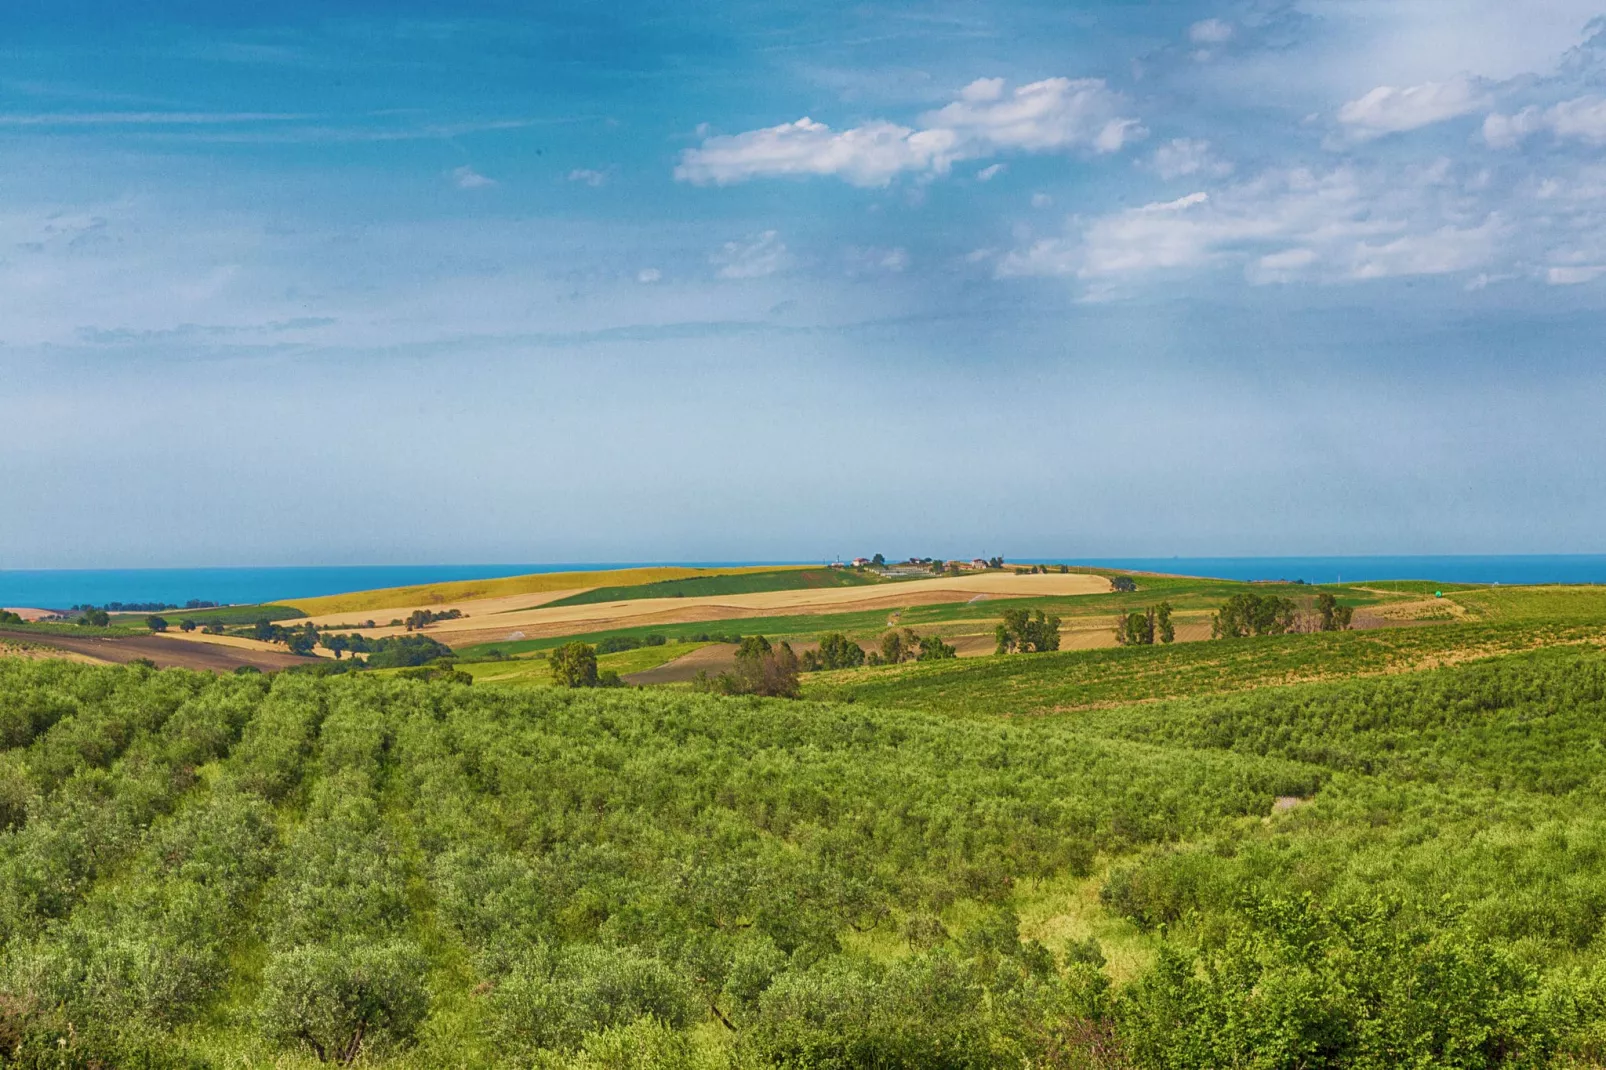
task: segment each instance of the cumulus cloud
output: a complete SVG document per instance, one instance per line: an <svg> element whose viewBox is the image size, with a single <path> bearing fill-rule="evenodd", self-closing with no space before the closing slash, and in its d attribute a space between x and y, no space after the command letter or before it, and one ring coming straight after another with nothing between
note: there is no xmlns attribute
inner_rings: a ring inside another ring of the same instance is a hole
<svg viewBox="0 0 1606 1070"><path fill-rule="evenodd" d="M978 181L987 182L1005 171L1008 165L1001 163L994 163L977 171L975 177Z"/></svg>
<svg viewBox="0 0 1606 1070"><path fill-rule="evenodd" d="M566 177L569 182L581 183L594 188L599 187L607 181L609 172L593 169L578 168L570 171Z"/></svg>
<svg viewBox="0 0 1606 1070"><path fill-rule="evenodd" d="M1213 154L1210 141L1201 139L1177 138L1159 146L1150 158L1148 166L1163 179L1168 181L1183 177L1199 175L1222 177L1234 171L1231 163L1220 159Z"/></svg>
<svg viewBox="0 0 1606 1070"><path fill-rule="evenodd" d="M1578 140L1595 145L1606 144L1606 99L1599 96L1585 96L1557 103L1544 109L1531 106L1513 114L1493 113L1486 118L1483 127L1484 140L1491 146L1497 148L1513 148L1535 133L1548 132L1559 138Z"/></svg>
<svg viewBox="0 0 1606 1070"><path fill-rule="evenodd" d="M497 185L496 181L478 172L470 166L463 166L452 170L451 175L452 179L457 188L465 190L471 190L487 188Z"/></svg>
<svg viewBox="0 0 1606 1070"><path fill-rule="evenodd" d="M1003 257L996 266L999 275L1068 275L1101 285L1137 279L1158 272L1236 265L1254 283L1286 282L1301 278L1328 281L1455 273L1482 266L1494 258L1510 227L1498 213L1445 220L1435 207L1435 184L1444 179L1429 169L1408 176L1362 175L1348 167L1321 174L1304 169L1275 170L1215 193L1200 192L1076 222L1068 234L1038 240Z"/></svg>
<svg viewBox="0 0 1606 1070"><path fill-rule="evenodd" d="M724 185L762 177L835 176L857 186L883 187L901 173L943 175L957 162L1011 152L1090 151L1099 154L1114 153L1145 134L1138 120L1121 116L1123 99L1100 79L1052 78L1009 89L1001 78L972 81L949 105L921 116L916 127L880 120L838 131L808 117L773 127L705 139L699 147L685 150L675 171L675 178L696 184Z"/></svg>
<svg viewBox="0 0 1606 1070"><path fill-rule="evenodd" d="M716 268L718 276L727 279L752 279L764 277L783 270L791 262L787 247L774 230L768 230L741 241L727 241L709 259Z"/></svg>
<svg viewBox="0 0 1606 1070"><path fill-rule="evenodd" d="M1343 105L1336 115L1352 139L1363 140L1419 128L1470 113L1486 105L1487 97L1477 84L1464 76L1442 82L1428 82L1404 88L1381 86Z"/></svg>
<svg viewBox="0 0 1606 1070"><path fill-rule="evenodd" d="M662 274L660 270L656 268L646 268L639 271L636 277L638 282L642 284L650 284L659 282L662 278Z"/></svg>

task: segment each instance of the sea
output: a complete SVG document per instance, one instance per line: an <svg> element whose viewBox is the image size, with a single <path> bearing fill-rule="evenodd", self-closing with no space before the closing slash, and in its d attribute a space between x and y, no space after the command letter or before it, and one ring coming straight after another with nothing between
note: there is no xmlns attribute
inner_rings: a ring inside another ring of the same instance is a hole
<svg viewBox="0 0 1606 1070"><path fill-rule="evenodd" d="M188 569L0 570L0 606L66 609L76 605L155 602L182 605L192 599L227 604L254 604L379 588L550 572L643 567L641 563L550 563L203 568ZM1050 562L1240 580L1302 580L1308 583L1357 582L1368 580L1416 579L1455 583L1500 584L1606 584L1606 554L1588 555L1501 555L1292 557L1031 558ZM653 562L705 567L782 563L778 562Z"/></svg>
<svg viewBox="0 0 1606 1070"><path fill-rule="evenodd" d="M1359 582L1369 580L1425 580L1449 583L1523 585L1534 584L1606 584L1606 554L1522 555L1227 557L1109 558L1054 561L1061 563L1243 581L1278 580L1318 583Z"/></svg>
<svg viewBox="0 0 1606 1070"><path fill-rule="evenodd" d="M279 600L430 583L486 579L541 573L644 567L638 563L515 563L467 565L404 565L48 570L0 570L0 606L64 609L80 605L104 606L110 603L165 603L181 606L193 599L225 605L263 604ZM729 564L722 562L684 563L704 567Z"/></svg>

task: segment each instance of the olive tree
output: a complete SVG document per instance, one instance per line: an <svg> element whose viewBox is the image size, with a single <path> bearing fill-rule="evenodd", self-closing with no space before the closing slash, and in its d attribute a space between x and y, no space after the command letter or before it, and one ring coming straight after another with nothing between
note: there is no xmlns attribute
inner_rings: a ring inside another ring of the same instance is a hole
<svg viewBox="0 0 1606 1070"><path fill-rule="evenodd" d="M599 682L596 649L592 646L582 642L570 642L555 649L550 655L549 663L553 681L560 686L571 688L596 687Z"/></svg>

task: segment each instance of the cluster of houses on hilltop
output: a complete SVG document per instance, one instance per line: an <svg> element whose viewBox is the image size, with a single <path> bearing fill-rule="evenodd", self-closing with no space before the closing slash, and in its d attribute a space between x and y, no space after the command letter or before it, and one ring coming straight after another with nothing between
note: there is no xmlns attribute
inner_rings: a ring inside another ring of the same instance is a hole
<svg viewBox="0 0 1606 1070"><path fill-rule="evenodd" d="M942 567L940 571L981 571L1004 568L1003 558L999 557L991 559L974 558L968 562L956 560L941 562L932 558L911 557L905 561L895 563L864 557L858 557L847 563L838 560L832 564L832 568L874 568L888 575L904 575L937 571L934 567L940 563Z"/></svg>

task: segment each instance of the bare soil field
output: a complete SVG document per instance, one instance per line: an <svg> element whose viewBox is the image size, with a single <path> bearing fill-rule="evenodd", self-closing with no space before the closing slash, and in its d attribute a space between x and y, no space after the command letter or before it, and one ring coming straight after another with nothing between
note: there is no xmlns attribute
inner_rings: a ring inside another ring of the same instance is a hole
<svg viewBox="0 0 1606 1070"><path fill-rule="evenodd" d="M0 630L0 640L26 643L35 648L47 648L106 663L125 663L145 658L162 668L174 667L217 672L231 672L242 665L269 671L306 663L307 659L268 649L244 648L212 642L189 641L175 637L154 635L111 638L58 636Z"/></svg>

